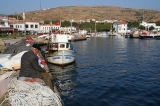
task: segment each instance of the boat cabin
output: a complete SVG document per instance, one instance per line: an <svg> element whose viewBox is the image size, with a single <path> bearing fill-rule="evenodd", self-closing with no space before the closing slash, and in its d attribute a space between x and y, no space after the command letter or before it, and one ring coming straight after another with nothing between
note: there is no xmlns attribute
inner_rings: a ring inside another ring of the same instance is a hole
<svg viewBox="0 0 160 106"><path fill-rule="evenodd" d="M58 42L56 43L50 43L47 45L47 49L48 51L52 51L65 50L73 50L73 47L71 43L69 42Z"/></svg>
<svg viewBox="0 0 160 106"><path fill-rule="evenodd" d="M62 34L51 34L50 37L50 41L47 46L47 51L51 51L66 50L73 50L74 48L73 49L73 44L70 42L68 42L68 35Z"/></svg>

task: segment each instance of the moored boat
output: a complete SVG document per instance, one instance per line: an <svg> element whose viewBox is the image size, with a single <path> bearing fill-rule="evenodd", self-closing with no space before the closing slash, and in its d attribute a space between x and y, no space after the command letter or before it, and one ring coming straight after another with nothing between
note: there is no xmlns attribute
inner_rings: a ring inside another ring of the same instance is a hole
<svg viewBox="0 0 160 106"><path fill-rule="evenodd" d="M130 38L131 34L130 33L126 33L125 36L125 38Z"/></svg>
<svg viewBox="0 0 160 106"><path fill-rule="evenodd" d="M139 36L140 39L160 39L160 34L156 33L158 32L153 32L143 31Z"/></svg>
<svg viewBox="0 0 160 106"><path fill-rule="evenodd" d="M95 37L109 37L109 36L108 32L100 32L96 34Z"/></svg>
<svg viewBox="0 0 160 106"><path fill-rule="evenodd" d="M73 42L68 42L68 35L60 34L52 34L51 37L51 41L48 43L47 48L47 53L46 51L45 57L47 61L48 62L58 65L59 65L63 66L74 62L75 60L75 52L74 47L72 43Z"/></svg>
<svg viewBox="0 0 160 106"><path fill-rule="evenodd" d="M143 39L160 39L160 35L156 34L150 34L146 35L142 34L138 36L140 37L138 38Z"/></svg>
<svg viewBox="0 0 160 106"><path fill-rule="evenodd" d="M86 38L90 38L91 36L92 35L88 34L87 33Z"/></svg>

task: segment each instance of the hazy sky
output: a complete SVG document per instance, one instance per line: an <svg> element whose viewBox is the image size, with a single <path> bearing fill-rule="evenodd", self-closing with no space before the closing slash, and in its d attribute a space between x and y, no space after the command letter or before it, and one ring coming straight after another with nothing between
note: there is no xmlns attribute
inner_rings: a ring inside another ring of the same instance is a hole
<svg viewBox="0 0 160 106"><path fill-rule="evenodd" d="M24 9L26 12L31 11L40 10L40 8L41 6L41 9L54 8L62 6L116 6L126 8L144 9L147 9L156 10L160 11L160 0L1 0L0 5L0 14L7 14L22 13Z"/></svg>

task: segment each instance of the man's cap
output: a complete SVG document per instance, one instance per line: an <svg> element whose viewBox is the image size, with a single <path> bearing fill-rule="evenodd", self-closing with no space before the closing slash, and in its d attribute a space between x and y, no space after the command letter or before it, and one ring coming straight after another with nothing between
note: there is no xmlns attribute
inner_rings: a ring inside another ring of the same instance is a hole
<svg viewBox="0 0 160 106"><path fill-rule="evenodd" d="M37 49L40 50L41 50L40 46L38 44L34 43L32 46L32 47Z"/></svg>

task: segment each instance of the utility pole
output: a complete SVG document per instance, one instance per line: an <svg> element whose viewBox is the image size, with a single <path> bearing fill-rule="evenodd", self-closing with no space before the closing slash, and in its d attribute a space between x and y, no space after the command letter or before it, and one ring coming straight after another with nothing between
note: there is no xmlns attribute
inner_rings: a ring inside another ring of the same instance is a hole
<svg viewBox="0 0 160 106"><path fill-rule="evenodd" d="M72 19L71 21L71 35L72 33Z"/></svg>
<svg viewBox="0 0 160 106"><path fill-rule="evenodd" d="M40 1L40 11L41 9L41 0Z"/></svg>
<svg viewBox="0 0 160 106"><path fill-rule="evenodd" d="M71 30L70 34L72 34L72 22L73 16L70 14L69 14L71 18Z"/></svg>
<svg viewBox="0 0 160 106"><path fill-rule="evenodd" d="M143 12L143 20L142 20L144 23L144 9Z"/></svg>

